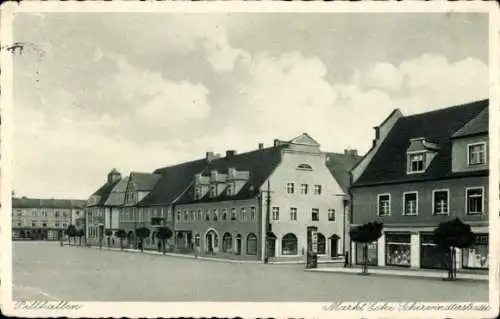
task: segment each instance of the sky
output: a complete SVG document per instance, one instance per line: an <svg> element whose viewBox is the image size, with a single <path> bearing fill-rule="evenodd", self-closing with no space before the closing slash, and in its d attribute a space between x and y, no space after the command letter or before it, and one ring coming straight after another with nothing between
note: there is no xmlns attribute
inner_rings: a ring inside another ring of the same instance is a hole
<svg viewBox="0 0 500 319"><path fill-rule="evenodd" d="M13 22L14 41L27 43L23 52L14 56L14 102L13 189L17 196L87 199L105 181L107 173L114 167L126 176L130 171L151 172L157 168L204 157L207 150L223 154L228 148L243 152L256 149L259 142L271 147L274 138L289 140L305 132L319 142L323 151L340 152L347 148L356 149L362 155L368 150L374 137L373 127L381 123L396 107L406 115L488 98L488 15L478 13L216 13L202 14L154 13L18 13Z"/></svg>

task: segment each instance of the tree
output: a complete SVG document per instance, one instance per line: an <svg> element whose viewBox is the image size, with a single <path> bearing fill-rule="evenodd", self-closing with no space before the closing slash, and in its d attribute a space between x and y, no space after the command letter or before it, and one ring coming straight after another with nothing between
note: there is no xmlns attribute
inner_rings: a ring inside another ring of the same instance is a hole
<svg viewBox="0 0 500 319"><path fill-rule="evenodd" d="M433 230L433 240L435 244L445 252L448 252L449 263L448 272L448 280L456 280L456 248L462 249L471 246L474 242L474 235L469 225L463 223L458 217L453 220L442 222Z"/></svg>
<svg viewBox="0 0 500 319"><path fill-rule="evenodd" d="M127 236L127 234L125 230L123 229L119 229L115 232L115 236L119 238L120 240L120 247L122 251L123 249L123 241Z"/></svg>
<svg viewBox="0 0 500 319"><path fill-rule="evenodd" d="M368 244L373 242L377 240L381 237L382 233L383 224L378 222L374 221L352 228L349 233L351 238L354 242L363 244L363 251L364 261L362 270L362 274L367 275L368 273Z"/></svg>
<svg viewBox="0 0 500 319"><path fill-rule="evenodd" d="M142 253L143 251L143 243L144 239L150 236L150 231L149 229L145 227L140 227L142 228L138 228L135 230L136 238L137 236L140 240L140 247Z"/></svg>
<svg viewBox="0 0 500 319"><path fill-rule="evenodd" d="M73 238L77 236L77 230L75 226L75 225L70 224L67 229L66 232L66 233L68 236L68 242L70 246L71 244L71 238Z"/></svg>
<svg viewBox="0 0 500 319"><path fill-rule="evenodd" d="M108 249L110 249L111 238L109 237L111 237L113 233L111 229L106 229L105 232L106 237L107 235L107 239Z"/></svg>
<svg viewBox="0 0 500 319"><path fill-rule="evenodd" d="M163 254L165 254L166 250L166 241L172 237L173 236L173 232L167 227L161 227L157 229L156 237L160 240L161 240Z"/></svg>

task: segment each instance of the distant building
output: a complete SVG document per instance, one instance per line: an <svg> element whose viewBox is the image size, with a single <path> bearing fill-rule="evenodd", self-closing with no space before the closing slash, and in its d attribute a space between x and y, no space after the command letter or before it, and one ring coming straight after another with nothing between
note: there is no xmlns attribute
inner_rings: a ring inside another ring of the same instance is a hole
<svg viewBox="0 0 500 319"><path fill-rule="evenodd" d="M12 234L15 239L21 238L26 239L49 240L57 240L62 233L71 224L75 224L80 223L84 215L85 200L55 199L38 199L22 197L23 198L12 198Z"/></svg>
<svg viewBox="0 0 500 319"><path fill-rule="evenodd" d="M384 223L383 235L377 242L370 246L368 259L370 264L419 268L448 268L448 256L433 244L432 232L439 223L458 217L465 223L469 224L475 234L475 243L472 247L457 251L457 267L488 269L488 148L488 100L476 102L404 117L399 110L395 110L381 125L375 128L375 139L372 148L352 171L353 183L351 188L352 202L352 227L376 220ZM362 248L352 243L353 262L360 264L363 260Z"/></svg>

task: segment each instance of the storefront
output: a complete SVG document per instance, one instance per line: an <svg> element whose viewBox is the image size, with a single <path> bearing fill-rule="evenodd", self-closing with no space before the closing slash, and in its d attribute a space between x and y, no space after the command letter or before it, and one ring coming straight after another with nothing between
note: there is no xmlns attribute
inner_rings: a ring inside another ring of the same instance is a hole
<svg viewBox="0 0 500 319"><path fill-rule="evenodd" d="M370 265L377 266L378 264L378 247L376 242L368 244L367 251L367 264ZM364 264L364 244L360 243L356 243L356 255L355 262L359 265Z"/></svg>
<svg viewBox="0 0 500 319"><path fill-rule="evenodd" d="M420 267L427 269L449 269L449 252L440 248L434 244L433 237L432 233L420 233Z"/></svg>
<svg viewBox="0 0 500 319"><path fill-rule="evenodd" d="M410 267L411 263L411 237L410 233L386 233L385 237L386 239L386 265L393 266Z"/></svg>
<svg viewBox="0 0 500 319"><path fill-rule="evenodd" d="M488 234L475 234L475 240L474 245L471 246L462 250L462 267L465 268L488 269L489 260L488 255L489 257L488 238Z"/></svg>

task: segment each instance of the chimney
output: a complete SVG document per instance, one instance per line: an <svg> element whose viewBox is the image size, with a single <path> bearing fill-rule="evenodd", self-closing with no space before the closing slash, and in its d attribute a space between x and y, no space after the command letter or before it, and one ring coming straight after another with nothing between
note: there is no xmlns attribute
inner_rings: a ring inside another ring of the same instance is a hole
<svg viewBox="0 0 500 319"><path fill-rule="evenodd" d="M117 168L113 168L108 174L107 179L107 183L110 184L115 182L121 180L122 176L121 175L116 169Z"/></svg>
<svg viewBox="0 0 500 319"><path fill-rule="evenodd" d="M375 133L375 139L377 139L377 141L380 137L380 129L377 125L377 127L374 127Z"/></svg>
<svg viewBox="0 0 500 319"><path fill-rule="evenodd" d="M234 150L227 150L226 153L226 158L230 158L236 154L236 151Z"/></svg>
<svg viewBox="0 0 500 319"><path fill-rule="evenodd" d="M345 149L344 151L344 155L350 156L353 157L357 156L357 154L358 154L356 149Z"/></svg>
<svg viewBox="0 0 500 319"><path fill-rule="evenodd" d="M261 150L264 148L264 144L263 143L259 143L258 145L258 149Z"/></svg>
<svg viewBox="0 0 500 319"><path fill-rule="evenodd" d="M206 161L209 162L216 158L216 155L212 152L206 152Z"/></svg>
<svg viewBox="0 0 500 319"><path fill-rule="evenodd" d="M274 139L274 144L273 142L274 147L276 147L280 145L280 140L278 139Z"/></svg>

